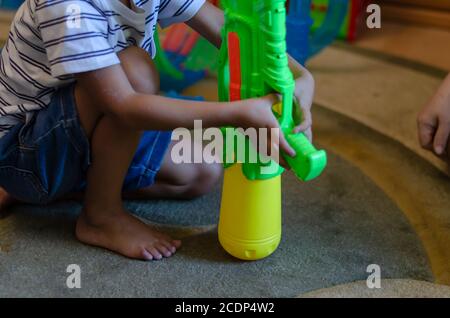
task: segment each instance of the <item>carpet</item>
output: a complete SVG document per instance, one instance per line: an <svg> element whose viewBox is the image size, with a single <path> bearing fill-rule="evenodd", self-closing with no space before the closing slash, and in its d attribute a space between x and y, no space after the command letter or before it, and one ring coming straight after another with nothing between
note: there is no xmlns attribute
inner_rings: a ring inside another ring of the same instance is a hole
<svg viewBox="0 0 450 318"><path fill-rule="evenodd" d="M351 164L331 154L329 168L319 180L302 185L290 174L285 175L283 182L283 208L284 214L283 239L277 252L267 259L256 262L241 262L226 254L218 243L216 229L220 199L220 186L203 198L186 203L161 201L151 202L128 202L128 208L139 217L168 228L169 233L184 237L182 249L172 258L157 262L142 262L125 259L110 252L80 244L74 239L73 228L80 205L70 202L44 207L17 206L10 217L0 222L0 241L8 246L0 255L0 297L20 296L71 297L238 297L292 297L312 290L367 279L366 267L371 264L380 264L385 278L413 278L419 280L433 280L421 243L400 210L373 183ZM69 290L66 286L66 269L69 264L78 264L81 268L82 288Z"/></svg>
<svg viewBox="0 0 450 318"><path fill-rule="evenodd" d="M405 212L409 202L416 202L407 188L386 187L386 183L403 185L394 178L405 178L420 187L422 178L415 173L426 173L426 187L447 202L448 183L435 167L418 157L412 137L414 111L426 94L430 94L439 81L437 77L406 66L336 48L330 48L312 62L318 86L318 103L331 110L317 114L317 138L329 151L329 165L324 175L313 183L301 184L290 174L283 176L283 238L278 251L268 258L257 262L241 262L226 254L218 243L216 227L220 202L220 185L203 198L189 202L152 201L148 202L128 202L127 207L137 216L160 227L175 236L183 239L184 246L173 258L157 262L144 262L129 260L104 250L83 245L77 242L73 235L74 223L81 206L74 202L57 203L48 207L16 206L9 217L0 220L0 297L93 297L291 297L366 280L369 274L365 271L370 264L380 265L384 281L398 280L434 282L436 278L421 239L425 233L439 235L440 244L448 231L448 218L433 196L419 202L430 219L431 223L410 218ZM364 168L369 157L380 158L379 163L400 166L400 174L392 173L384 184L377 179L376 170ZM373 130L369 134L384 136L370 139L371 144L388 143L385 138L400 141L389 143L390 151L384 152L375 146L362 151L365 133L355 138L359 130L350 128L361 123ZM81 267L81 289L66 288L67 268L72 263ZM361 283L356 283L355 289L341 289L350 295L365 295L367 291L361 291ZM439 257L440 272L448 273L445 257ZM438 255L448 255L447 245L437 244L441 249ZM441 232L429 231L427 224L434 224ZM417 162L428 168L419 170L411 162ZM397 106L406 111L404 117L398 114ZM386 121L394 114L398 124ZM338 120L337 111L345 116L348 120ZM396 92L406 91L412 96L400 95ZM414 108L407 110L407 104L413 102ZM345 152L357 146L350 156ZM397 161L406 156L409 161Z"/></svg>

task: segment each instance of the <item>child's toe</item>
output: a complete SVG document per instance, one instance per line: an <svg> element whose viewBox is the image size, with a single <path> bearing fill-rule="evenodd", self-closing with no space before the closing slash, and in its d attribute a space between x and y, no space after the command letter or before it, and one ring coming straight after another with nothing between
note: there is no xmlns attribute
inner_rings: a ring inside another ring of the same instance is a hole
<svg viewBox="0 0 450 318"><path fill-rule="evenodd" d="M154 258L151 253L150 253L145 249L143 249L142 254L143 259L149 261L153 260Z"/></svg>
<svg viewBox="0 0 450 318"><path fill-rule="evenodd" d="M174 244L171 243L171 241L160 241L161 246L162 245L172 253L170 254L174 254L176 252L176 248Z"/></svg>
<svg viewBox="0 0 450 318"><path fill-rule="evenodd" d="M181 247L181 243L182 244L180 240L172 240L171 242L173 246L177 249Z"/></svg>
<svg viewBox="0 0 450 318"><path fill-rule="evenodd" d="M160 252L160 253L166 257L170 257L172 254L168 248L166 248L163 244L159 244L158 243L157 248Z"/></svg>
<svg viewBox="0 0 450 318"><path fill-rule="evenodd" d="M163 257L161 253L154 247L149 247L145 249L152 255L154 259L159 260L161 260Z"/></svg>

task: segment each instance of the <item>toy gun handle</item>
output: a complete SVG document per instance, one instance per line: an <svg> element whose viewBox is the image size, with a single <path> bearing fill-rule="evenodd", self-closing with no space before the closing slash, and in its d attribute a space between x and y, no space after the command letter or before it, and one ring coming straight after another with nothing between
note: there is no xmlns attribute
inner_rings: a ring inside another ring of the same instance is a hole
<svg viewBox="0 0 450 318"><path fill-rule="evenodd" d="M297 156L293 157L285 155L282 156L287 162L296 176L302 181L306 182L314 179L321 175L327 164L327 155L325 150L317 150L303 133L293 134L292 129L302 120L293 115L293 106L295 106L297 110L299 106L297 101L290 93L283 96L282 102L274 106L274 114L278 119L285 135L286 140L295 151Z"/></svg>
<svg viewBox="0 0 450 318"><path fill-rule="evenodd" d="M296 152L296 156L292 157L285 155L284 158L292 169L292 170L299 179L303 181L309 181L319 176L325 168L327 164L327 153L323 150L317 150L303 133L297 134L288 134L285 136L288 142Z"/></svg>

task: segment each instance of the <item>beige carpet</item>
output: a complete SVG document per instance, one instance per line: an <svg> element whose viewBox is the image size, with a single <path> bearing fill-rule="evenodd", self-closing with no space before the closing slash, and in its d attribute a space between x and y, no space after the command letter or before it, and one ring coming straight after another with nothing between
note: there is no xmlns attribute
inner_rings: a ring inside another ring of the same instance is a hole
<svg viewBox="0 0 450 318"><path fill-rule="evenodd" d="M6 40L9 32L11 21L13 17L13 12L5 11L0 10L0 48Z"/></svg>
<svg viewBox="0 0 450 318"><path fill-rule="evenodd" d="M410 65L403 65L398 61L371 54L357 54L348 47L331 47L313 59L308 65L316 80L317 86L316 103L354 119L383 134L398 141L416 153L425 158L444 171L445 167L442 162L420 148L417 139L416 118L417 114L434 93L442 80L441 74L436 74L436 70L425 67L414 67Z"/></svg>
<svg viewBox="0 0 450 318"><path fill-rule="evenodd" d="M423 291L423 283L407 282L412 289L406 294L405 282L387 281L391 279L449 282L450 257L449 238L450 215L445 210L450 204L450 192L448 179L419 155L438 166L437 162L420 151L415 140L415 113L433 92L440 80L436 74L371 56L352 52L345 48L330 48L311 62L311 69L316 77L318 89L316 102L321 105L315 109L316 141L329 151L330 163L326 173L317 181L302 185L290 175L284 177L284 238L279 250L271 258L258 262L246 263L233 260L218 245L215 226L220 196L219 188L203 199L188 203L172 202L132 202L127 206L137 215L149 221L168 226L174 234L185 237L185 246L173 259L150 263L131 261L102 250L80 245L73 237L73 223L80 207L72 203L42 207L18 206L10 217L0 221L0 296L67 296L208 297L244 296L251 297L272 296L291 297L315 291L319 294L328 288L366 279L366 266L375 263L382 267L384 285L389 287L385 295L404 296L413 295L413 290ZM84 277L82 290L68 290L65 286L66 266L73 263L81 265ZM356 286L333 289L335 295L370 296L361 283ZM205 81L190 92L215 96L215 82ZM448 296L448 290L427 285L431 295Z"/></svg>
<svg viewBox="0 0 450 318"><path fill-rule="evenodd" d="M382 281L380 289L368 289L366 281L361 281L319 290L301 295L300 298L450 298L450 286L433 284L428 282L409 280L388 280L390 279Z"/></svg>
<svg viewBox="0 0 450 318"><path fill-rule="evenodd" d="M417 140L416 123L417 113L434 93L446 72L405 60L350 47L343 44L329 48L312 60L309 66L315 77L317 86L315 116L315 139L357 166L388 194L403 211L423 241L438 281L442 283L450 284L450 231L448 225L450 221L450 184L446 167L442 162L420 148ZM209 99L214 97L216 85L214 81L206 81L187 91L192 94L207 92ZM368 137L377 135L358 130L351 120L343 121L337 113L363 124L386 138ZM392 146L388 140L394 141L403 147ZM429 162L433 165L428 168L425 162ZM404 147L412 152L400 150ZM441 172L437 171L431 167L437 167ZM419 160L416 155L420 156L424 161Z"/></svg>
<svg viewBox="0 0 450 318"><path fill-rule="evenodd" d="M382 28L378 29L367 30L355 44L358 47L387 53L391 55L426 64L438 68L450 71L450 59L447 57L450 56L450 30L442 28L438 28L428 27L410 24L405 24L383 21Z"/></svg>

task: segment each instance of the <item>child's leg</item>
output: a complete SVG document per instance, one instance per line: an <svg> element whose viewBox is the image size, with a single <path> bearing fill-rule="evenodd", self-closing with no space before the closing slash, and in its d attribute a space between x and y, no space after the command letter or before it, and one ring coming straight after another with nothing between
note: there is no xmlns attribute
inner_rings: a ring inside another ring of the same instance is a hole
<svg viewBox="0 0 450 318"><path fill-rule="evenodd" d="M179 245L180 241L174 241L144 224L124 211L121 200L123 180L140 139L141 133L123 128L120 124L111 118L103 115L97 105L93 104L89 95L85 93L81 87L77 86L76 91L77 110L83 127L91 142L91 148L93 156L93 164L89 172L88 185L83 212L77 224L77 236L82 242L107 248L133 258L152 259L171 255ZM186 199L205 194L220 177L222 168L218 165L194 164L175 165L170 158L170 152L168 152L154 185L148 188L126 194L125 197L140 198L173 198ZM119 55L124 69L131 83L136 90L143 93L154 94L159 91L158 75L147 53L137 48L129 48ZM10 195L0 188L0 214L15 201ZM81 193L73 198L83 198Z"/></svg>
<svg viewBox="0 0 450 318"><path fill-rule="evenodd" d="M150 187L130 192L124 193L124 198L129 199L180 199L180 200L197 198L211 191L221 178L223 168L221 164L208 164L204 163L198 164L190 164L186 163L180 164L175 164L171 158L172 144L167 152L163 162L161 168L156 177L155 183ZM192 149L195 149L193 144Z"/></svg>
<svg viewBox="0 0 450 318"><path fill-rule="evenodd" d="M90 102L89 96L78 86L76 92L77 108L83 125L91 141L92 163L89 169L83 211L77 223L76 234L80 241L90 244L106 248L132 258L147 259L159 259L163 256L170 257L180 245L180 243L163 234L156 231L132 216L124 210L122 202L122 187L126 174L139 142L142 133L124 127L115 119L100 113L98 107ZM119 55L124 69L131 83L138 92L154 94L158 92L158 77L153 65L147 53L137 48L130 48L125 50Z"/></svg>

